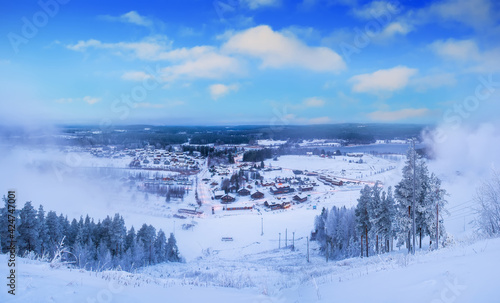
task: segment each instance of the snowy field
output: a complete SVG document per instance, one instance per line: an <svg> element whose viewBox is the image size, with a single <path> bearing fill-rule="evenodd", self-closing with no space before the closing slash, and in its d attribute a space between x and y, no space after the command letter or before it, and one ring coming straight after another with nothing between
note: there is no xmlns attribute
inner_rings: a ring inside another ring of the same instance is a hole
<svg viewBox="0 0 500 303"><path fill-rule="evenodd" d="M498 302L500 291L497 286L500 262L494 262L500 251L500 239L479 241L473 244L459 243L452 247L428 253L417 252L415 257L399 252L368 258L326 263L324 259L313 256L310 263L306 263L298 253L279 251L269 252L262 256L256 256L235 262L212 260L182 264L157 265L139 273L108 271L99 273L61 268L51 268L49 264L22 258L19 263L18 293L13 299L4 292L0 293L0 302L154 302L163 297L170 302L277 302L439 302ZM6 263L6 255L0 255L0 262Z"/></svg>
<svg viewBox="0 0 500 303"><path fill-rule="evenodd" d="M125 161L110 164L91 157L85 153L65 153L54 150L3 150L2 163L9 167L10 174L0 176L3 193L14 183L20 201L32 201L35 207L42 203L46 211L51 210L67 215L70 220L88 214L97 220L118 212L123 216L128 227L133 226L137 229L144 223L151 224L157 229L175 233L180 251L187 263L157 265L132 274L115 272L93 273L75 270L49 268L48 264L23 259L19 268L19 294L13 302L140 302L166 296L172 302L203 300L210 302L331 302L331 297L343 302L398 302L402 300L412 302L444 302L454 295L457 302L470 302L475 295L482 295L485 300L498 297L499 290L492 286L493 277L500 268L494 258L500 251L500 240L484 241L470 245L460 242L453 247L430 253L418 252L416 257L407 257L403 250L367 259L354 259L328 263L319 255L315 242L310 242L310 263L307 263L307 238L313 229L314 219L323 207L342 206L355 206L363 183L372 184L379 179L385 187L396 184L400 180L403 158L395 156L385 158L368 155L363 156L363 163L353 163L359 159L341 156L329 159L316 156L282 156L276 161L265 161L266 167L282 167L280 171L263 172L264 179L294 176L293 169L313 171L347 180L363 182L339 187L320 184L311 193L307 202L293 206L289 209L271 211L262 205L264 199L251 202L248 197L239 197L235 205L253 203L256 208L246 211L223 211L220 201L209 199L211 188L200 180L199 188L203 203L201 209L205 213L200 217L181 219L173 217L179 208L194 207L194 189L183 199L166 203L164 197L148 195L121 184L119 175L110 174L104 179L88 174L87 167L124 167ZM457 214L452 211L450 223L445 223L447 230L459 241L470 236L470 221L462 222L463 204L472 198L472 190L466 194L456 185L465 182L454 174L443 175L443 188L450 187L449 208L462 211ZM455 292L449 291L441 297L451 283L466 285ZM193 229L183 230L182 224L194 224ZM233 237L233 242L222 242L221 237ZM204 168L198 179L210 176ZM263 189L267 198L271 198L267 189Z"/></svg>

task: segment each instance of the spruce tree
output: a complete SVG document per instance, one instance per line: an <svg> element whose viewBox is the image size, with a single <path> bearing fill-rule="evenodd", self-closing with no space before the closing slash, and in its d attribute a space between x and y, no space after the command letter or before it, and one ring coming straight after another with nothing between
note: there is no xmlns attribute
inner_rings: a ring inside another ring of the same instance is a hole
<svg viewBox="0 0 500 303"><path fill-rule="evenodd" d="M19 252L22 256L26 252L34 252L39 245L39 235L37 225L36 211L29 200L20 211L20 224L16 224L19 232L19 238L18 242Z"/></svg>
<svg viewBox="0 0 500 303"><path fill-rule="evenodd" d="M369 208L371 204L372 195L372 189L368 185L364 185L366 186L361 190L361 195L358 201L357 208L356 206L355 212L357 225L357 229L361 237L361 245L365 245L366 256L368 257L369 253L369 246L368 235L370 231L372 226L370 222L370 212ZM363 251L361 251L361 256L363 256Z"/></svg>

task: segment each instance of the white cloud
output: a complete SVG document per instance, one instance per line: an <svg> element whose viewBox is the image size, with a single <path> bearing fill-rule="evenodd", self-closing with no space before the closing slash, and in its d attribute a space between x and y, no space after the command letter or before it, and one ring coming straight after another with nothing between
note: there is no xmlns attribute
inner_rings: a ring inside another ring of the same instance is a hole
<svg viewBox="0 0 500 303"><path fill-rule="evenodd" d="M232 57L226 56L213 52L199 57L192 60L188 60L180 64L166 67L162 70L165 80L170 81L182 77L189 78L219 79L229 75L240 75L245 72L242 64L236 59Z"/></svg>
<svg viewBox="0 0 500 303"><path fill-rule="evenodd" d="M321 117L313 118L309 119L309 123L312 124L324 124L331 123L332 119L326 116L325 117Z"/></svg>
<svg viewBox="0 0 500 303"><path fill-rule="evenodd" d="M367 20L370 19L378 18L385 15L390 16L398 13L401 8L393 2L381 1L373 1L361 7L354 7L351 12L358 18Z"/></svg>
<svg viewBox="0 0 500 303"><path fill-rule="evenodd" d="M479 58L480 56L478 47L474 40L461 40L449 39L444 41L440 40L434 42L429 46L433 51L444 58L459 60L464 61L475 60Z"/></svg>
<svg viewBox="0 0 500 303"><path fill-rule="evenodd" d="M419 18L424 18L430 21L436 20L441 21L454 21L459 22L477 29L483 28L492 25L496 22L495 13L491 0L444 0L433 4L419 12Z"/></svg>
<svg viewBox="0 0 500 303"><path fill-rule="evenodd" d="M131 11L129 12L119 16L108 16L110 15L101 16L101 19L108 20L106 21L111 21L127 23L135 24L141 26L149 27L153 26L153 21L150 19L141 15L135 11Z"/></svg>
<svg viewBox="0 0 500 303"><path fill-rule="evenodd" d="M129 55L144 60L165 60L171 52L167 52L171 47L171 42L164 36L151 36L153 37L148 37L138 42L129 42L105 43L98 40L92 39L85 41L80 41L73 45L66 45L67 48L74 51L85 51L90 48L99 49L111 50L118 54L125 55Z"/></svg>
<svg viewBox="0 0 500 303"><path fill-rule="evenodd" d="M152 78L152 76L142 71L130 71L123 74L122 77L123 80L136 81L138 82L141 81Z"/></svg>
<svg viewBox="0 0 500 303"><path fill-rule="evenodd" d="M76 51L85 51L90 48L97 49L112 50L114 54L128 55L146 61L169 61L175 63L162 69L162 80L167 81L171 81L181 77L188 78L197 78L218 79L228 75L240 75L244 73L244 67L240 61L233 57L221 54L217 48L210 46L197 46L190 48L185 48L171 49L171 45L165 36L149 37L139 42L130 42L106 43L96 40L80 41L76 44L67 46L68 49ZM149 76L144 73L134 71L123 74L122 78L126 80L140 81Z"/></svg>
<svg viewBox="0 0 500 303"><path fill-rule="evenodd" d="M214 100L216 100L226 95L231 91L236 91L240 88L238 84L227 85L221 84L214 84L209 86L209 90L212 98Z"/></svg>
<svg viewBox="0 0 500 303"><path fill-rule="evenodd" d="M450 59L466 64L467 68L462 69L468 72L482 73L489 72L496 72L500 71L500 51L500 47L493 48L485 50L481 50L475 41L471 39L462 40L450 39L445 40L438 40L429 45L429 48L437 54L445 59Z"/></svg>
<svg viewBox="0 0 500 303"><path fill-rule="evenodd" d="M377 93L381 91L394 91L399 90L407 86L408 83L411 76L415 75L419 71L416 69L409 68L405 66L396 66L396 67L389 69L375 71L373 73L357 75L350 78L348 82L354 83L352 89L355 92L360 92Z"/></svg>
<svg viewBox="0 0 500 303"><path fill-rule="evenodd" d="M154 108L156 109L163 108L166 106L163 104L152 103L146 102L140 102L142 103L137 103L136 102L135 107L144 108Z"/></svg>
<svg viewBox="0 0 500 303"><path fill-rule="evenodd" d="M408 24L401 22L392 22L385 27L380 34L380 38L381 38L385 39L390 38L398 34L403 36L409 33L411 30L410 26Z"/></svg>
<svg viewBox="0 0 500 303"><path fill-rule="evenodd" d="M93 97L89 96L85 96L84 98L83 96L83 101L87 102L88 104L92 105L102 100L100 99L102 98Z"/></svg>
<svg viewBox="0 0 500 303"><path fill-rule="evenodd" d="M455 75L450 73L442 73L438 74L433 74L417 78L415 78L410 81L410 85L414 86L417 91L425 91L428 89L436 88L444 86L451 86L456 84Z"/></svg>
<svg viewBox="0 0 500 303"><path fill-rule="evenodd" d="M324 106L325 102L323 99L316 97L311 97L304 100L303 103L306 107L320 107Z"/></svg>
<svg viewBox="0 0 500 303"><path fill-rule="evenodd" d="M412 108L408 108L394 111L376 111L368 114L368 118L369 116L372 120L381 121L385 121L387 122L392 121L405 120L406 119L420 117L428 115L430 112L430 110L426 108L422 108L416 109Z"/></svg>
<svg viewBox="0 0 500 303"><path fill-rule="evenodd" d="M276 7L282 4L280 0L244 0L241 2L244 2L249 8L253 10L263 7Z"/></svg>
<svg viewBox="0 0 500 303"><path fill-rule="evenodd" d="M89 104L90 105L92 105L102 100L100 99L102 98L87 96L86 96L82 98L60 98L56 100L55 101L55 102L63 104L77 102L85 102Z"/></svg>
<svg viewBox="0 0 500 303"><path fill-rule="evenodd" d="M290 66L295 67L299 67L315 71L330 71L337 72L346 68L345 64L341 57L334 51L326 47L311 47L296 38L286 36L281 33L274 31L267 25L261 25L238 33L232 36L223 46L223 50L227 52L241 54L256 57L262 60L262 67L280 68Z"/></svg>

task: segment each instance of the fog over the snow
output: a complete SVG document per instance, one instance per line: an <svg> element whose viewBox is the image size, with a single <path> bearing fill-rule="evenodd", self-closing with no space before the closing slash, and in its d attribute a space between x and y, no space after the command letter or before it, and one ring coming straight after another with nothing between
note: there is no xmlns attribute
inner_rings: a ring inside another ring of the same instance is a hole
<svg viewBox="0 0 500 303"><path fill-rule="evenodd" d="M500 169L500 129L497 123L484 123L475 126L465 125L455 128L447 127L438 127L439 131L432 132L424 136L425 143L429 146L434 159L429 162L429 169L437 174L443 180L443 186L449 194L447 198L449 203L447 208L451 211L450 217L445 217L445 223L449 231L454 234L458 234L464 231L464 221L466 231L471 231L470 221L474 218L474 198L478 188L482 182L490 177L493 171Z"/></svg>
<svg viewBox="0 0 500 303"><path fill-rule="evenodd" d="M42 204L46 211L52 210L67 215L70 220L88 214L99 220L120 211L133 204L132 192L136 192L119 184L116 175L100 175L93 170L85 169L78 153L66 152L55 143L50 134L56 132L55 128L32 125L24 128L23 134L31 134L32 138L21 143L12 144L12 141L0 140L0 166L2 170L0 177L0 197L10 189L16 189L18 197L18 208L22 207L26 201L32 201L35 207ZM455 129L442 129L437 139L434 132L424 135L424 141L430 148L433 158L429 163L430 171L436 173L443 181L443 186L450 194L447 198L451 214L445 220L448 231L459 236L462 232L466 221L466 231L472 230L468 222L473 219L472 202L477 188L484 179L488 178L494 168L500 168L500 133L498 125L491 123L485 123L474 127L465 125ZM148 221L150 217L143 213L137 216L124 212L127 225L137 225ZM139 201L144 197L137 193Z"/></svg>

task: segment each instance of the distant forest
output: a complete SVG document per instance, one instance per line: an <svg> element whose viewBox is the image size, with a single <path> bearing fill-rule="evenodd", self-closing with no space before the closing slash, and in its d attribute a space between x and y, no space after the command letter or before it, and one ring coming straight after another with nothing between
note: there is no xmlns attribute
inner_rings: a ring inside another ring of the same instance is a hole
<svg viewBox="0 0 500 303"><path fill-rule="evenodd" d="M322 139L337 139L342 140L344 144L365 144L372 143L376 140L419 138L422 131L429 127L424 125L408 124L364 124L348 123L346 124L316 125L308 125L262 126L154 126L144 125L114 126L107 129L102 129L98 126L60 126L56 131L60 133L56 140L65 145L88 146L114 145L132 148L138 148L150 145L163 148L169 145L187 143L198 145L205 144L213 144L217 145L228 144L254 144L258 140L268 139L281 140L287 140L292 144L303 140ZM46 130L26 130L14 129L0 126L0 136L11 141L26 142L39 142L53 140L54 133Z"/></svg>

